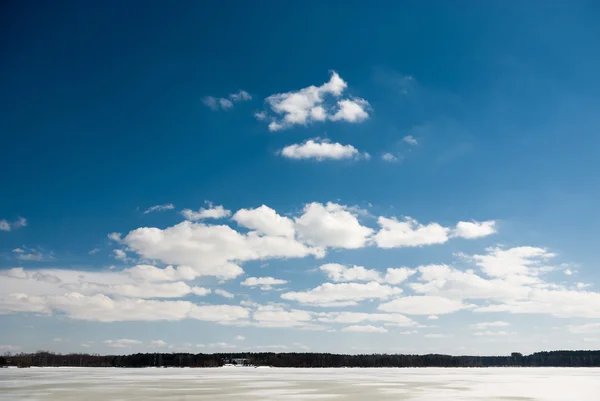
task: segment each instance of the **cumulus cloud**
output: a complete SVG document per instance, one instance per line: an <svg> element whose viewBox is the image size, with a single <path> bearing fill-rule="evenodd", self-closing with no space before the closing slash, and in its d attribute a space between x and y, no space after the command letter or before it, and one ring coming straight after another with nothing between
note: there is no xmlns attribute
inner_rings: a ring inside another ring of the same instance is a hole
<svg viewBox="0 0 600 401"><path fill-rule="evenodd" d="M287 309L280 305L261 305L253 313L253 319L258 323L257 325L261 327L286 327L311 326L310 322L311 322L313 318L311 313L306 311L295 309Z"/></svg>
<svg viewBox="0 0 600 401"><path fill-rule="evenodd" d="M405 267L399 268L388 268L386 275L384 279L387 283L395 285L403 282L411 276L416 273L416 270Z"/></svg>
<svg viewBox="0 0 600 401"><path fill-rule="evenodd" d="M208 225L185 221L174 226L163 229L147 227L139 228L130 232L122 241L129 249L150 260L158 260L164 263L190 267L199 275L217 276L224 279L234 278L243 273L242 269L237 263L245 261L278 258L304 257L310 255L323 256L323 251L305 245L291 238L260 235L254 231L244 234L238 232L226 225Z"/></svg>
<svg viewBox="0 0 600 401"><path fill-rule="evenodd" d="M447 242L449 238L448 235L450 230L437 223L430 223L426 225L420 224L414 219L407 216L403 222L393 218L378 217L378 222L381 228L374 236L374 240L378 247L383 248L410 247L415 247L434 244L441 244Z"/></svg>
<svg viewBox="0 0 600 401"><path fill-rule="evenodd" d="M288 282L285 280L278 279L271 277L249 277L239 284L239 285L250 287L258 287L262 290L269 290L273 289L273 286L282 285Z"/></svg>
<svg viewBox="0 0 600 401"><path fill-rule="evenodd" d="M441 296L454 299L475 299L506 300L517 299L528 296L529 288L524 286L519 282L514 282L496 279L486 279L479 276L472 271L462 271L446 265L428 265L421 266L417 269L421 275L418 282L410 284L411 288L417 293Z"/></svg>
<svg viewBox="0 0 600 401"><path fill-rule="evenodd" d="M465 304L461 301L437 296L408 296L395 299L386 303L379 305L378 310L389 312L401 313L411 315L439 315L452 313L461 310L469 308L471 306Z"/></svg>
<svg viewBox="0 0 600 401"><path fill-rule="evenodd" d="M255 114L257 119L263 121L269 121L269 131L276 131L286 129L296 125L305 125L315 122L322 122L327 120L336 121L346 121L352 123L361 122L368 118L369 103L365 100L358 98L337 99L334 103L325 102L330 98L339 98L347 87L347 83L335 72L332 72L328 82L320 86L311 86L295 91L280 93L269 96L265 100L270 112L265 111Z"/></svg>
<svg viewBox="0 0 600 401"><path fill-rule="evenodd" d="M285 147L278 152L282 157L299 160L302 159L314 159L318 161L329 160L358 159L361 158L369 159L368 153L361 154L353 145L343 145L339 143L332 143L327 140L321 140L319 137L314 139L310 139L300 144L293 144Z"/></svg>
<svg viewBox="0 0 600 401"><path fill-rule="evenodd" d="M317 319L318 321L326 323L353 324L367 322L380 322L389 323L395 326L404 327L419 326L416 322L406 316L399 314L365 313L342 311L344 312L334 312L320 313Z"/></svg>
<svg viewBox="0 0 600 401"><path fill-rule="evenodd" d="M456 227L452 233L452 236L464 238L469 239L473 239L488 236L497 232L495 226L496 222L492 220L489 221L479 222L475 221L467 222L460 221L462 222L457 223Z"/></svg>
<svg viewBox="0 0 600 401"><path fill-rule="evenodd" d="M77 294L59 299L58 309L64 311L72 318L86 320L111 321L142 320L180 320L186 318L217 322L244 318L248 317L248 311L244 308L238 306L224 305L196 305L186 301L177 301L131 300L127 299L117 300L112 300L105 296L99 295L81 299ZM78 306L71 303L75 298L84 302ZM84 305L90 307L84 309ZM118 310L114 310L115 306Z"/></svg>
<svg viewBox="0 0 600 401"><path fill-rule="evenodd" d="M358 98L354 98L352 99L347 99L341 100L337 102L338 110L329 118L333 121L339 121L341 120L353 123L357 122L361 122L367 119L369 116L366 110L370 107L368 102L366 100Z"/></svg>
<svg viewBox="0 0 600 401"><path fill-rule="evenodd" d="M207 96L203 98L203 103L208 107L215 111L220 110L227 110L233 108L235 103L252 100L251 95L247 92L243 90L231 94L226 98L219 98L211 96Z"/></svg>
<svg viewBox="0 0 600 401"><path fill-rule="evenodd" d="M168 203L168 204L155 205L150 207L144 211L144 214L148 214L153 212L160 211L170 210L174 209L174 205L172 203Z"/></svg>
<svg viewBox="0 0 600 401"><path fill-rule="evenodd" d="M232 219L242 226L256 231L260 234L275 236L294 237L295 234L294 223L290 218L281 216L273 209L265 205L259 207L254 209L240 209L233 215Z"/></svg>
<svg viewBox="0 0 600 401"><path fill-rule="evenodd" d="M545 270L549 270L549 266L546 263L557 255L542 248L526 246L521 246L508 249L498 247L486 248L487 253L483 255L473 255L471 258L487 276L505 278L511 276L530 276L536 276Z"/></svg>
<svg viewBox="0 0 600 401"><path fill-rule="evenodd" d="M353 325L351 326L343 327L341 331L346 332L356 332L377 333L384 333L388 332L388 330L382 327L378 327L370 325Z"/></svg>
<svg viewBox="0 0 600 401"><path fill-rule="evenodd" d="M235 297L235 295L225 290L221 289L215 289L214 292L217 295L219 295L226 298L231 299Z"/></svg>
<svg viewBox="0 0 600 401"><path fill-rule="evenodd" d="M385 285L375 282L367 283L341 283L337 284L329 283L325 283L308 291L298 292L288 292L281 295L282 299L295 301L306 305L323 306L343 306L354 305L358 302L370 299L385 299L401 293L402 289Z"/></svg>
<svg viewBox="0 0 600 401"><path fill-rule="evenodd" d="M343 265L335 263L320 265L320 270L326 274L330 280L337 282L360 281L381 281L381 275L378 271L367 269L361 266L347 267Z"/></svg>
<svg viewBox="0 0 600 401"><path fill-rule="evenodd" d="M373 231L371 228L361 225L356 216L356 212L350 207L329 202L325 205L315 202L305 205L303 214L299 217L295 217L295 225L299 238L309 244L319 247L330 247L351 249L364 247L367 243Z"/></svg>
<svg viewBox="0 0 600 401"><path fill-rule="evenodd" d="M390 284L400 284L417 271L415 270L404 267L400 268L388 268L385 275L373 269L367 269L361 266L348 267L337 263L331 263L320 266L320 270L326 274L330 280L337 282L368 281L384 282Z"/></svg>
<svg viewBox="0 0 600 401"><path fill-rule="evenodd" d="M209 203L209 209L201 208L197 211L194 211L190 209L185 209L181 212L184 217L188 220L192 221L196 221L206 219L219 219L227 217L231 215L231 211L227 210L221 205L214 206Z"/></svg>

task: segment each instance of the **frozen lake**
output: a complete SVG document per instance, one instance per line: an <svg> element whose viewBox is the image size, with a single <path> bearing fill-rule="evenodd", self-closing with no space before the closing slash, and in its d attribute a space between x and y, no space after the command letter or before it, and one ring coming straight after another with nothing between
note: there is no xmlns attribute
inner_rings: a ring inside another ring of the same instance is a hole
<svg viewBox="0 0 600 401"><path fill-rule="evenodd" d="M44 368L14 369L0 369L0 400L36 400L85 400L89 401L172 400L176 401L193 400L318 400L322 399L368 401L387 400L408 400L431 401L453 400L544 401L600 401L600 369L578 368L502 368L460 369L438 368L378 369L291 369L269 368L162 369L72 368Z"/></svg>

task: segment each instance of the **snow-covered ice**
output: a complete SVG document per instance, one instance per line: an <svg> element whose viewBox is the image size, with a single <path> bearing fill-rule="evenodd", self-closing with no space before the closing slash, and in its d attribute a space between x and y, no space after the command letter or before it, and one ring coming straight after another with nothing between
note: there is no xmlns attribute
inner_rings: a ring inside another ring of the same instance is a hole
<svg viewBox="0 0 600 401"><path fill-rule="evenodd" d="M358 369L256 369L252 368L178 369L58 368L32 368L28 369L0 369L0 401L28 400L33 401L62 400L114 401L169 400L184 401L203 400L228 401L241 400L352 400L356 401L401 400L430 401L454 400L467 401L483 400L496 401L600 401L600 368L458 368Z"/></svg>

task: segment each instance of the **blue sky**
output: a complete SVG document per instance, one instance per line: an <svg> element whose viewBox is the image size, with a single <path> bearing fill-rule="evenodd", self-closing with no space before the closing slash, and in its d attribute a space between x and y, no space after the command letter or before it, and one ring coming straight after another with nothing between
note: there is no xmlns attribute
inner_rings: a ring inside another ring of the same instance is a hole
<svg viewBox="0 0 600 401"><path fill-rule="evenodd" d="M157 349L208 352L228 350L307 350L337 352L433 352L481 354L536 351L542 349L591 349L600 345L600 295L596 248L600 116L598 4L580 1L552 5L542 1L516 2L265 2L249 5L245 2L126 2L39 4L12 4L1 15L3 61L0 65L0 187L0 352L48 349L58 351L133 352Z"/></svg>

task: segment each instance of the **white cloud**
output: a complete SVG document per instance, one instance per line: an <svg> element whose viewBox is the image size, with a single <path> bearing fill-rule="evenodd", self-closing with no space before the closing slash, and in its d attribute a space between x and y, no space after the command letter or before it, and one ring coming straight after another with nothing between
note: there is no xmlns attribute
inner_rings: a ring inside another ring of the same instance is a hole
<svg viewBox="0 0 600 401"><path fill-rule="evenodd" d="M23 218L24 217L19 217L18 219L11 223L9 222L5 219L1 219L0 222L0 231L9 231L27 226L27 219Z"/></svg>
<svg viewBox="0 0 600 401"><path fill-rule="evenodd" d="M111 232L113 233L108 234L108 238L113 241L117 242L121 241L121 233L115 232Z"/></svg>
<svg viewBox="0 0 600 401"><path fill-rule="evenodd" d="M271 277L249 277L239 284L239 285L250 287L260 287L261 290L272 290L273 286L286 284L288 282L285 280L278 279Z"/></svg>
<svg viewBox="0 0 600 401"><path fill-rule="evenodd" d="M186 221L165 229L144 227L131 231L123 240L130 250L136 252L146 259L159 260L164 263L190 267L199 275L215 276L225 279L231 279L243 273L242 269L236 263L252 260L262 260L272 258L280 258L303 257L310 255L323 256L323 250L308 247L291 238L268 236L262 236L255 232L242 234L225 225L208 225Z"/></svg>
<svg viewBox="0 0 600 401"><path fill-rule="evenodd" d="M510 326L510 323L502 321L495 321L491 322L482 322L470 325L469 327L472 329L477 330L485 330L489 328L505 327Z"/></svg>
<svg viewBox="0 0 600 401"><path fill-rule="evenodd" d="M381 228L374 236L374 240L378 247L383 248L410 247L415 247L434 244L440 244L445 243L448 239L449 229L436 223L430 223L426 226L407 216L403 222L393 218L378 217L378 222Z"/></svg>
<svg viewBox="0 0 600 401"><path fill-rule="evenodd" d="M310 326L313 319L312 314L306 311L295 309L287 309L280 305L261 305L253 313L253 319L257 322L259 327L298 327L308 325Z"/></svg>
<svg viewBox="0 0 600 401"><path fill-rule="evenodd" d="M171 203L167 203L169 204L155 205L150 207L144 211L144 214L148 214L153 212L160 211L170 210L174 209L174 205Z"/></svg>
<svg viewBox="0 0 600 401"><path fill-rule="evenodd" d="M391 153L387 152L382 154L382 160L386 161L387 162L397 162L398 160L398 158L394 155Z"/></svg>
<svg viewBox="0 0 600 401"><path fill-rule="evenodd" d="M200 287L191 287L183 282L175 282L159 283L145 282L121 284L113 284L109 285L100 283L88 282L80 282L76 283L66 283L61 286L64 290L88 294L98 294L124 296L131 298L180 298L190 294L194 294L198 296L204 296L210 294L211 290Z"/></svg>
<svg viewBox="0 0 600 401"><path fill-rule="evenodd" d="M274 210L265 205L259 207L254 209L240 209L233 215L232 219L240 225L250 229L255 230L260 234L275 236L280 236L293 238L295 234L294 223L290 218L281 216Z"/></svg>
<svg viewBox="0 0 600 401"><path fill-rule="evenodd" d="M388 332L388 330L382 327L377 327L370 325L353 325L351 326L345 327L341 329L341 331L346 332L357 332L378 333L384 333Z"/></svg>
<svg viewBox="0 0 600 401"><path fill-rule="evenodd" d="M196 287L192 287L190 292L197 296L204 296L209 294L212 292L211 289L195 286Z"/></svg>
<svg viewBox="0 0 600 401"><path fill-rule="evenodd" d="M411 135L409 135L404 137L403 136L402 140L407 143L414 146L417 145L418 145L418 141Z"/></svg>
<svg viewBox="0 0 600 401"><path fill-rule="evenodd" d="M328 278L335 282L362 281L382 281L381 274L375 270L367 269L361 266L347 267L343 265L335 263L331 263L320 266L320 270L326 274Z"/></svg>
<svg viewBox="0 0 600 401"><path fill-rule="evenodd" d="M403 315L399 314L366 313L352 312L342 311L344 312L334 312L320 313L317 320L321 322L328 323L353 324L365 322L381 322L390 323L395 326L404 327L409 327L418 325L415 321Z"/></svg>
<svg viewBox="0 0 600 401"><path fill-rule="evenodd" d="M501 336L505 336L517 334L515 332L499 331L483 331L481 332L474 332L473 335L476 336L494 336L492 337Z"/></svg>
<svg viewBox="0 0 600 401"><path fill-rule="evenodd" d="M371 228L363 226L359 223L355 212L350 207L329 202L325 205L315 202L305 205L303 214L299 217L295 217L295 225L299 238L309 244L320 247L331 247L352 249L364 247L367 243L373 231Z"/></svg>
<svg viewBox="0 0 600 401"><path fill-rule="evenodd" d="M565 275L570 276L574 274L574 272L570 269L565 269L564 272Z"/></svg>
<svg viewBox="0 0 600 401"><path fill-rule="evenodd" d="M429 334L425 334L425 338L434 339L442 339L451 337L450 335L435 333L431 333Z"/></svg>
<svg viewBox="0 0 600 401"><path fill-rule="evenodd" d="M366 100L358 98L353 99L346 99L338 101L339 109L329 118L333 121L339 121L341 120L353 123L365 121L369 116L366 110L369 108L369 104Z"/></svg>
<svg viewBox="0 0 600 401"><path fill-rule="evenodd" d="M19 248L16 248L11 251L14 253L24 253L25 251L23 249Z"/></svg>
<svg viewBox="0 0 600 401"><path fill-rule="evenodd" d="M154 340L149 343L153 346L159 347L163 347L167 345L167 343L165 341L161 340Z"/></svg>
<svg viewBox="0 0 600 401"><path fill-rule="evenodd" d="M399 268L388 268L385 278L385 282L395 285L403 282L411 276L416 273L416 270L405 267Z"/></svg>
<svg viewBox="0 0 600 401"><path fill-rule="evenodd" d="M322 161L327 159L331 160L356 159L361 157L368 158L367 154L361 154L353 145L343 145L339 143L332 143L327 140L321 140L319 137L314 139L310 139L300 144L293 144L285 147L278 153L285 158L300 160L301 159L314 159L318 161Z"/></svg>
<svg viewBox="0 0 600 401"><path fill-rule="evenodd" d="M495 279L490 280L482 278L471 271L461 271L446 265L428 265L417 267L420 274L420 282L411 283L410 286L415 292L423 294L441 296L454 299L480 299L503 300L519 299L527 296L529 288L522 285L522 283Z"/></svg>
<svg viewBox="0 0 600 401"><path fill-rule="evenodd" d="M570 325L569 324L568 329L571 333L580 334L600 333L600 322L598 323L591 323L580 325Z"/></svg>
<svg viewBox="0 0 600 401"><path fill-rule="evenodd" d="M93 255L99 252L100 250L99 248L95 248L91 250L88 253L91 255Z"/></svg>
<svg viewBox="0 0 600 401"><path fill-rule="evenodd" d="M236 103L252 100L251 95L247 92L243 90L238 91L238 92L228 95L228 98L219 98L211 96L207 96L203 98L203 103L208 107L215 111L220 109L227 110L233 108L235 102Z"/></svg>
<svg viewBox="0 0 600 401"><path fill-rule="evenodd" d="M330 283L325 283L317 287L307 291L301 292L290 292L280 295L283 299L296 301L303 304L319 306L336 306L353 305L360 301L371 299L385 299L402 292L401 288L392 287L375 282L368 283L340 283L336 284Z"/></svg>
<svg viewBox="0 0 600 401"><path fill-rule="evenodd" d="M130 348L131 346L138 345L142 344L142 342L137 340L127 339L119 339L115 340L106 340L102 342L109 347L114 348Z"/></svg>
<svg viewBox="0 0 600 401"><path fill-rule="evenodd" d="M395 299L386 303L379 305L378 310L413 315L439 315L452 313L460 310L469 308L471 306L465 304L460 301L437 296L408 296Z"/></svg>
<svg viewBox="0 0 600 401"><path fill-rule="evenodd" d="M180 280L187 281L195 279L199 274L193 269L186 266L182 266L175 268L168 266L165 268L160 268L150 265L136 265L136 266L126 269L123 272L136 279L153 282L158 281L175 281Z"/></svg>
<svg viewBox="0 0 600 401"><path fill-rule="evenodd" d="M437 320L440 318L436 315L431 315L426 318L429 320Z"/></svg>
<svg viewBox="0 0 600 401"><path fill-rule="evenodd" d="M10 345L4 344L0 344L0 352L17 352L21 350L23 348L20 346Z"/></svg>
<svg viewBox="0 0 600 401"><path fill-rule="evenodd" d="M486 248L487 254L483 255L473 255L471 258L482 270L487 276L504 278L512 276L514 281L514 276L535 276L547 269L546 262L556 256L545 249L541 248L525 246L507 249L503 249L499 247L491 248Z"/></svg>
<svg viewBox="0 0 600 401"><path fill-rule="evenodd" d="M595 319L600 318L600 310L597 305L600 305L600 293L594 292L566 290L562 289L554 290L531 288L526 298L521 300L510 300L500 304L494 304L478 307L474 312L504 312L530 314L545 314L563 318L576 317Z"/></svg>
<svg viewBox="0 0 600 401"><path fill-rule="evenodd" d="M456 227L452 233L452 237L457 237L469 239L473 239L487 236L496 233L496 227L495 229L496 222L492 220L488 221L480 222L475 221L469 222L462 222L457 223Z"/></svg>
<svg viewBox="0 0 600 401"><path fill-rule="evenodd" d="M233 305L197 305L187 301L166 301L122 298L111 298L103 294L87 295L76 293L70 293L59 295L32 296L20 293L0 296L0 314L8 314L22 312L32 312L46 314L57 312L63 314L72 319L105 322L132 321L175 321L189 318L220 323L230 322L241 319L246 319L249 315L249 311L245 308Z"/></svg>
<svg viewBox="0 0 600 401"><path fill-rule="evenodd" d="M231 215L231 211L225 209L222 205L218 205L213 207L212 204L209 204L209 209L201 208L197 211L194 211L190 209L185 209L181 212L184 217L188 220L192 221L196 221L204 219L219 219L227 217Z"/></svg>
<svg viewBox="0 0 600 401"><path fill-rule="evenodd" d="M353 123L361 122L368 118L367 110L370 106L366 100L357 98L336 100L335 106L324 104L328 96L336 98L340 96L348 85L336 72L332 72L330 81L318 87L312 85L294 92L280 93L268 96L265 100L272 113L271 117L265 112L255 114L258 120L269 120L269 130L276 131L289 128L295 125L306 125L310 123L328 120L337 121L341 120Z"/></svg>
<svg viewBox="0 0 600 401"><path fill-rule="evenodd" d="M113 249L114 257L116 259L125 261L127 259L127 255L126 252L120 249Z"/></svg>
<svg viewBox="0 0 600 401"><path fill-rule="evenodd" d="M252 99L251 95L247 92L243 90L241 90L236 93L230 94L229 96L231 100L235 102L252 100Z"/></svg>
<svg viewBox="0 0 600 401"><path fill-rule="evenodd" d="M241 341L245 340L245 337L241 335L237 335L234 339L237 341Z"/></svg>
<svg viewBox="0 0 600 401"><path fill-rule="evenodd" d="M235 297L235 295L229 292L222 289L215 289L214 292L217 295L219 295L223 297L231 299Z"/></svg>
<svg viewBox="0 0 600 401"><path fill-rule="evenodd" d="M383 282L396 285L401 283L416 272L415 270L404 267L400 268L388 268L384 277L379 271L371 269L367 269L361 266L348 267L337 263L330 263L320 266L320 270L326 274L328 278L335 282L369 281Z"/></svg>

